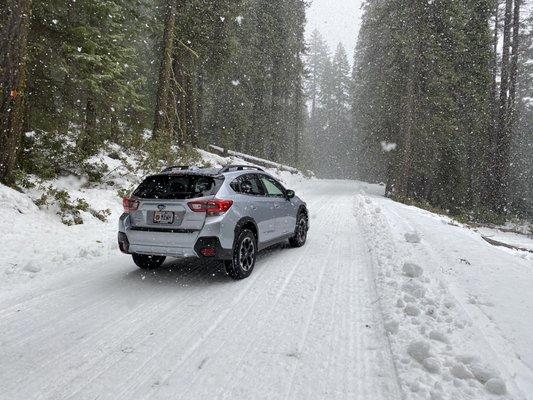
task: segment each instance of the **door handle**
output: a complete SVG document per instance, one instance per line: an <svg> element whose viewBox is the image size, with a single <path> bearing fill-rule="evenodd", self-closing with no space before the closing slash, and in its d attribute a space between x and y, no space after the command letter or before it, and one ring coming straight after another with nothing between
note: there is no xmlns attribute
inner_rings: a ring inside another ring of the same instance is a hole
<svg viewBox="0 0 533 400"><path fill-rule="evenodd" d="M275 209L280 208L280 205L278 204L274 204L274 208L277 208Z"/></svg>
<svg viewBox="0 0 533 400"><path fill-rule="evenodd" d="M253 210L257 210L257 206L253 205L252 205L249 207Z"/></svg>

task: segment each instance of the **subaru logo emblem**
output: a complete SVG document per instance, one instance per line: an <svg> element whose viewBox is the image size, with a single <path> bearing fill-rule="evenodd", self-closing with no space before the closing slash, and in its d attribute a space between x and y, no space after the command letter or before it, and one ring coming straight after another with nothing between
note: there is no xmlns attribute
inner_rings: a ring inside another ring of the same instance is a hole
<svg viewBox="0 0 533 400"><path fill-rule="evenodd" d="M165 205L161 204L157 206L160 211L164 210L166 207Z"/></svg>

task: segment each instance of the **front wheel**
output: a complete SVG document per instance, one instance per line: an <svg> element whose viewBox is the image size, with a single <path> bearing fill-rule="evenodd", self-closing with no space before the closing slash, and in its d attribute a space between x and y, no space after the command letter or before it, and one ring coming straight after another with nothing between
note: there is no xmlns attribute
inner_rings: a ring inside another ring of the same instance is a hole
<svg viewBox="0 0 533 400"><path fill-rule="evenodd" d="M142 269L149 270L155 269L161 266L165 260L166 256L157 256L137 254L133 254L132 257L134 262L138 267Z"/></svg>
<svg viewBox="0 0 533 400"><path fill-rule="evenodd" d="M246 230L241 231L234 245L232 260L225 261L226 271L230 277L236 280L243 279L249 276L252 272L256 261L257 249L257 241L255 235L250 230Z"/></svg>
<svg viewBox="0 0 533 400"><path fill-rule="evenodd" d="M308 220L306 215L302 211L298 216L296 224L295 231L293 236L289 238L289 244L293 247L301 247L305 244L307 236L308 228Z"/></svg>

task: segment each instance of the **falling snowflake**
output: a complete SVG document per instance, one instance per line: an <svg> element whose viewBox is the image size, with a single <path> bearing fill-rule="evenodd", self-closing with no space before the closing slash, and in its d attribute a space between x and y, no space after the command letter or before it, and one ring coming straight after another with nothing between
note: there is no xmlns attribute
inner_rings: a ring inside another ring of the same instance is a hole
<svg viewBox="0 0 533 400"><path fill-rule="evenodd" d="M381 144L381 147L384 152L388 152L392 151L396 149L397 145L396 143L383 141L379 144Z"/></svg>

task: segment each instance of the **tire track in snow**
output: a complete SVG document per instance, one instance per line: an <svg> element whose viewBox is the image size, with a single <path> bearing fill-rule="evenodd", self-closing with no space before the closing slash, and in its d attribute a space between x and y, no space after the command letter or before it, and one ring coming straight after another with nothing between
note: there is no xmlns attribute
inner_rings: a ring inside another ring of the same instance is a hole
<svg viewBox="0 0 533 400"><path fill-rule="evenodd" d="M288 276L283 279L283 282L274 299L274 300L269 309L264 315L264 323L268 322L267 318L272 312L288 286L297 269L301 266L301 263L306 255L305 252L302 252L303 249L299 249L301 254L293 265L293 267ZM267 261L263 268L267 269L268 267L272 267L276 260L272 259ZM327 216L322 216L323 221L318 225L320 226L328 222ZM223 348L227 341L228 340L222 340L222 342L219 346L217 351ZM249 340L249 344L245 351L240 353L244 356L253 342ZM252 307L248 307L246 315L241 318L240 321L244 321L246 316L252 309ZM318 211L319 212L327 206L327 203L323 202L323 204ZM193 379L190 383L189 388L195 383L196 379ZM264 300L258 297L258 298L254 303L255 306L259 300ZM226 383L233 379L230 375ZM274 280L278 279L278 275L274 275ZM225 386L221 384L221 390L223 390ZM265 289L268 289L269 285L265 285ZM240 364L241 357L236 367ZM220 391L218 395L222 395ZM184 395L188 392L184 392Z"/></svg>

